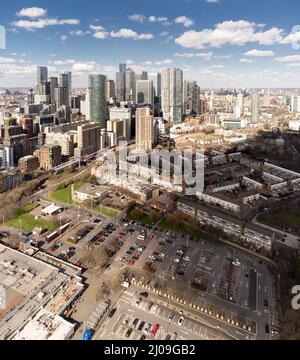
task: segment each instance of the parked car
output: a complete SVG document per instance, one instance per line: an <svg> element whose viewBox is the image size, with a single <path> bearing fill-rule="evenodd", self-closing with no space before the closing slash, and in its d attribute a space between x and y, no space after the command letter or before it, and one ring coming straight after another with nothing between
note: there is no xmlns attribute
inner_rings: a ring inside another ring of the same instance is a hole
<svg viewBox="0 0 300 360"><path fill-rule="evenodd" d="M132 328L129 328L126 333L125 336L127 338L129 338L133 330Z"/></svg>
<svg viewBox="0 0 300 360"><path fill-rule="evenodd" d="M170 313L168 317L168 321L171 322L174 318L174 313Z"/></svg>
<svg viewBox="0 0 300 360"><path fill-rule="evenodd" d="M145 324L145 321L143 321L139 324L138 329L139 331L143 331L142 330Z"/></svg>
<svg viewBox="0 0 300 360"><path fill-rule="evenodd" d="M181 326L182 326L184 320L185 319L181 316L178 321L178 325Z"/></svg>
<svg viewBox="0 0 300 360"><path fill-rule="evenodd" d="M151 323L148 323L145 327L143 331L145 335L146 333L146 335L149 334L151 327L152 326Z"/></svg>
<svg viewBox="0 0 300 360"><path fill-rule="evenodd" d="M117 309L115 308L113 308L110 312L108 316L110 318L112 318L116 312Z"/></svg>
<svg viewBox="0 0 300 360"><path fill-rule="evenodd" d="M159 328L159 324L157 324L153 326L151 331L150 334L151 337L155 337L156 334Z"/></svg>
<svg viewBox="0 0 300 360"><path fill-rule="evenodd" d="M133 328L136 328L137 325L139 320L138 318L135 318L132 324Z"/></svg>

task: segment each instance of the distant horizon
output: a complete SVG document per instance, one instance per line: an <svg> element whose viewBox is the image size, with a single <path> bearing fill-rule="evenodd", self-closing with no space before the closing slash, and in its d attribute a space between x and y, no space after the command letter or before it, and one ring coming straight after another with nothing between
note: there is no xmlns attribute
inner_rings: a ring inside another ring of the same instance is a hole
<svg viewBox="0 0 300 360"><path fill-rule="evenodd" d="M297 88L300 81L300 28L299 24L300 2L295 0L289 0L288 6L280 0L271 0L244 2L242 9L238 0L171 0L143 2L137 0L100 3L94 0L83 2L67 0L63 2L37 1L27 3L24 8L18 0L3 1L0 16L0 25L6 29L6 49L0 49L0 86L6 88L29 87L36 83L36 65L41 64L48 65L50 76L68 70L72 71L74 87L82 88L87 86L88 74L103 73L113 80L119 63L125 63L138 73L144 70L150 73L158 72L164 67L177 67L183 70L186 80L195 80L203 88Z"/></svg>

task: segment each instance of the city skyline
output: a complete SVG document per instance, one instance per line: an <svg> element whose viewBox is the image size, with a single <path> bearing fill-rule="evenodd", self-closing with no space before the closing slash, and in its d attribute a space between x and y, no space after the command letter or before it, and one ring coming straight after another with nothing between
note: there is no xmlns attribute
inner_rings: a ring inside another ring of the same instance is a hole
<svg viewBox="0 0 300 360"><path fill-rule="evenodd" d="M202 88L297 87L300 79L300 55L297 44L300 32L293 33L293 27L297 25L297 14L300 9L300 3L291 0L287 6L278 1L265 1L259 4L259 13L254 5L245 3L241 10L236 0L207 1L203 0L177 0L171 4L169 0L160 3L155 1L150 4L133 1L126 5L119 1L112 4L100 4L91 0L88 6L81 4L55 4L48 2L30 1L22 5L13 0L0 13L0 24L7 29L7 50L0 50L0 87L30 87L34 85L36 76L36 65L49 66L49 76L71 70L75 87L88 87L88 75L103 74L114 80L119 63L125 63L138 74L144 70L151 74L158 72L165 67L178 67L184 71L185 80L196 80ZM271 6L274 11L269 11Z"/></svg>

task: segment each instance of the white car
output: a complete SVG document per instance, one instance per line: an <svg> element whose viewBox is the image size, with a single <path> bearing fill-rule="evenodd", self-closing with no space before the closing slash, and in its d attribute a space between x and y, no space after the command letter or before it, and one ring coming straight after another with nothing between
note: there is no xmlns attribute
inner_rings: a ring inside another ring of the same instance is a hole
<svg viewBox="0 0 300 360"><path fill-rule="evenodd" d="M157 304L154 304L151 308L150 312L154 314L157 312L158 306Z"/></svg>
<svg viewBox="0 0 300 360"><path fill-rule="evenodd" d="M190 260L191 259L187 256L186 256L182 259L185 261L189 262Z"/></svg>
<svg viewBox="0 0 300 360"><path fill-rule="evenodd" d="M174 261L175 263L179 263L181 261L176 257L175 256Z"/></svg>

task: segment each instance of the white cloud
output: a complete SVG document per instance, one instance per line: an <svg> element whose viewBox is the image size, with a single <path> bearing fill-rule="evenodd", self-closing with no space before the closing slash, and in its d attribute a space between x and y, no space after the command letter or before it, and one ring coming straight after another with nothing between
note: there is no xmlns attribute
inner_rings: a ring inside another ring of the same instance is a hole
<svg viewBox="0 0 300 360"><path fill-rule="evenodd" d="M72 59L69 59L65 60L61 60L49 61L48 63L52 65L59 66L70 64L74 64L76 61Z"/></svg>
<svg viewBox="0 0 300 360"><path fill-rule="evenodd" d="M284 66L289 67L293 67L291 68L296 67L300 67L300 62L298 63L289 63Z"/></svg>
<svg viewBox="0 0 300 360"><path fill-rule="evenodd" d="M159 66L164 65L168 65L173 63L174 62L170 59L164 59L166 60L156 61L149 61L149 60L142 63L142 65L150 66L153 65Z"/></svg>
<svg viewBox="0 0 300 360"><path fill-rule="evenodd" d="M158 66L162 65L166 65L171 64L174 62L170 59L164 59L166 60L158 61L154 62L154 64Z"/></svg>
<svg viewBox="0 0 300 360"><path fill-rule="evenodd" d="M11 64L16 62L16 60L12 58L0 57L0 64Z"/></svg>
<svg viewBox="0 0 300 360"><path fill-rule="evenodd" d="M185 48L190 48L201 49L208 46L215 47L220 47L225 44L241 46L251 42L256 42L262 45L271 45L280 42L282 39L282 35L283 30L275 28L265 31L257 31L258 25L244 20L240 20L238 21L225 21L216 25L215 29L204 29L200 31L191 30L186 32L176 39L175 42Z"/></svg>
<svg viewBox="0 0 300 360"><path fill-rule="evenodd" d="M208 3L217 3L220 1L218 0L204 0Z"/></svg>
<svg viewBox="0 0 300 360"><path fill-rule="evenodd" d="M102 26L100 25L99 25L91 25L88 27L92 30L97 31L101 31L106 29Z"/></svg>
<svg viewBox="0 0 300 360"><path fill-rule="evenodd" d="M161 32L160 35L161 37L165 37L169 35L169 32L165 31Z"/></svg>
<svg viewBox="0 0 300 360"><path fill-rule="evenodd" d="M251 41L257 42L262 45L272 45L278 43L282 41L282 36L283 30L278 28L270 28L272 29L262 32L258 32L253 35L253 40Z"/></svg>
<svg viewBox="0 0 300 360"><path fill-rule="evenodd" d="M87 33L81 30L73 31L75 30L71 31L70 30L70 35L77 36L85 36Z"/></svg>
<svg viewBox="0 0 300 360"><path fill-rule="evenodd" d="M98 39L106 39L109 35L109 33L105 31L97 31L93 34L93 38L94 37Z"/></svg>
<svg viewBox="0 0 300 360"><path fill-rule="evenodd" d="M215 69L223 69L224 67L224 65L211 65L210 68Z"/></svg>
<svg viewBox="0 0 300 360"><path fill-rule="evenodd" d="M56 19L52 19L44 18L46 19L32 20L21 20L13 22L12 25L16 27L21 28L28 30L31 30L42 29L49 26L66 25L79 25L80 21L77 19L62 19L60 20Z"/></svg>
<svg viewBox="0 0 300 360"><path fill-rule="evenodd" d="M150 22L164 22L168 21L168 18L166 17L162 17L150 16L149 19Z"/></svg>
<svg viewBox="0 0 300 360"><path fill-rule="evenodd" d="M300 40L300 31L298 31L294 33L291 33L283 39L282 40L280 43L281 44L287 44L296 43L298 44Z"/></svg>
<svg viewBox="0 0 300 360"><path fill-rule="evenodd" d="M281 62L300 62L300 55L289 55L287 56L279 57L275 59L276 61Z"/></svg>
<svg viewBox="0 0 300 360"><path fill-rule="evenodd" d="M201 58L206 60L210 60L212 58L213 54L212 52L207 52L205 53L177 53L173 56L186 58L188 59L195 58Z"/></svg>
<svg viewBox="0 0 300 360"><path fill-rule="evenodd" d="M254 49L249 51L245 53L244 52L244 56L253 57L270 57L274 56L274 52L273 51L261 50Z"/></svg>
<svg viewBox="0 0 300 360"><path fill-rule="evenodd" d="M155 37L151 34L150 33L146 34L139 34L131 29L123 28L117 31L112 31L110 34L111 37L116 38L120 38L138 40L149 40L154 38Z"/></svg>
<svg viewBox="0 0 300 360"><path fill-rule="evenodd" d="M177 53L174 55L175 57L190 58L202 58L206 60L210 60L212 58L213 54L212 52L207 52L205 53Z"/></svg>
<svg viewBox="0 0 300 360"><path fill-rule="evenodd" d="M228 55L216 55L215 58L218 59L231 59L232 57L232 55L230 54L226 54Z"/></svg>
<svg viewBox="0 0 300 360"><path fill-rule="evenodd" d="M93 72L95 69L95 63L93 62L89 63L77 63L73 64L72 69L72 71L77 72Z"/></svg>
<svg viewBox="0 0 300 360"><path fill-rule="evenodd" d="M249 64L254 62L254 60L252 59L245 58L241 58L240 61L241 63L245 63Z"/></svg>
<svg viewBox="0 0 300 360"><path fill-rule="evenodd" d="M133 14L128 17L128 18L133 21L143 23L144 19L145 21L145 16L144 16L140 14Z"/></svg>
<svg viewBox="0 0 300 360"><path fill-rule="evenodd" d="M40 17L45 16L47 12L47 10L42 8L36 7L33 7L29 8L24 8L22 9L18 12L15 14L19 17L31 17L29 18Z"/></svg>
<svg viewBox="0 0 300 360"><path fill-rule="evenodd" d="M195 22L191 19L185 16L182 16L178 17L174 20L176 24L181 24L186 27L189 27L193 25L194 23Z"/></svg>

